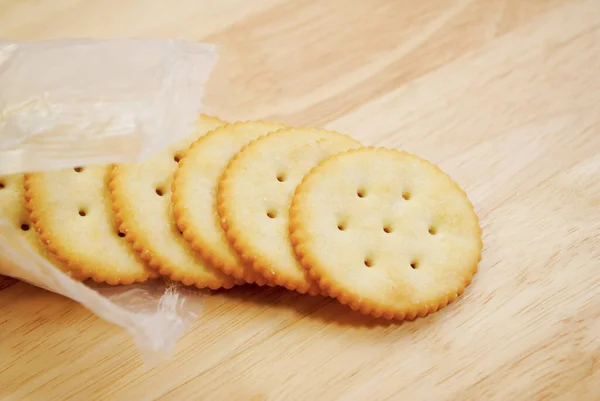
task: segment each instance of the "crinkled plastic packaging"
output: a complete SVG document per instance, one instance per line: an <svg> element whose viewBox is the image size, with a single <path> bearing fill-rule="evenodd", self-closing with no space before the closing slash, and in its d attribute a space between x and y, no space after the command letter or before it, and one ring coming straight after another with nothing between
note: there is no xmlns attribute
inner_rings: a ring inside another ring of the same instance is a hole
<svg viewBox="0 0 600 401"><path fill-rule="evenodd" d="M207 112L206 88L219 59L219 49L214 45L171 39L117 39L107 40L69 39L32 42L0 41L0 172L0 176L97 164L140 162L156 151L190 134L200 113ZM0 274L14 277L73 299L106 320L122 327L132 335L144 359L152 363L170 356L177 340L200 314L202 305L200 292L187 289L176 283L159 281L128 286L109 286L84 284L73 280L35 252L0 213Z"/></svg>

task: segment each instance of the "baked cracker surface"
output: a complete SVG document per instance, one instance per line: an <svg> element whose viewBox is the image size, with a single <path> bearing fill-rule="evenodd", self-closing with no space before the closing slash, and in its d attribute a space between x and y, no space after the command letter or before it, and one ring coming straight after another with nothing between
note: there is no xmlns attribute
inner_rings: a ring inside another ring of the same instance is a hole
<svg viewBox="0 0 600 401"><path fill-rule="evenodd" d="M67 266L59 261L50 254L42 243L39 235L34 228L30 220L28 210L26 209L24 181L24 174L13 174L15 175L0 176L0 218L7 221L14 226L15 230L25 239L35 252L56 267L69 275L72 279L82 280L86 278L85 276L76 274L70 271Z"/></svg>
<svg viewBox="0 0 600 401"><path fill-rule="evenodd" d="M47 250L72 271L90 277L95 281L116 285L143 282L158 275L148 268L137 256L119 233L112 209L112 205L108 191L108 179L111 166L90 166L81 168L54 170L50 172L25 174L25 197L31 220Z"/></svg>
<svg viewBox="0 0 600 401"><path fill-rule="evenodd" d="M289 240L288 229L288 212L292 196L296 187L310 170L321 161L333 154L360 147L360 143L345 135L320 129L302 128L290 128L266 135L252 142L233 158L227 167L220 182L218 192L218 211L221 218L221 223L231 244L247 263L270 282L303 293L315 294L320 293L319 288L309 280L302 267L296 259Z"/></svg>
<svg viewBox="0 0 600 401"><path fill-rule="evenodd" d="M120 231L125 234L125 239L147 264L161 274L188 285L211 289L230 288L235 285L235 280L207 263L188 245L174 221L171 200L171 186L174 174L180 161L190 144L207 133L227 124L220 119L203 115L198 119L194 133L158 152L142 163L116 165L111 171L109 188ZM195 172L202 170L200 165Z"/></svg>
<svg viewBox="0 0 600 401"><path fill-rule="evenodd" d="M200 138L189 148L180 162L173 180L172 197L175 220L184 237L194 249L198 251L204 259L227 274L249 283L266 284L266 279L246 265L229 243L220 224L220 218L217 212L217 202L216 198L218 183L221 176L231 158L250 142L268 133L284 128L283 124L255 121L236 123L219 128Z"/></svg>
<svg viewBox="0 0 600 401"><path fill-rule="evenodd" d="M290 211L290 235L296 254L311 278L319 283L320 288L343 303L360 312L390 319L413 319L441 309L461 295L471 281L481 257L482 242L479 221L471 203L462 189L447 175L436 166L416 156L401 151L378 148L364 148L336 155L323 162L306 176L295 192Z"/></svg>

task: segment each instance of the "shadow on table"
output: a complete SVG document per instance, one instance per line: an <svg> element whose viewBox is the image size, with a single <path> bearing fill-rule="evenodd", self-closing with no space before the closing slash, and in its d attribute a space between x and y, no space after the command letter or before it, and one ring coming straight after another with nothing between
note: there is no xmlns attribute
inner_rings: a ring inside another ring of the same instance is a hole
<svg viewBox="0 0 600 401"><path fill-rule="evenodd" d="M301 319L308 319L341 326L371 328L402 327L411 332L428 325L431 320L438 320L434 317L430 316L412 321L398 321L372 317L353 310L347 306L341 304L335 299L319 295L313 296L302 294L279 287L263 287L247 284L228 289L214 290L201 290L194 288L185 288L189 291L210 296L220 297L244 304L252 305L271 310L291 310L298 314ZM35 298L39 296L56 296L60 301L63 297L57 294L32 286L35 290L27 294L29 299ZM109 286L107 288L118 288Z"/></svg>
<svg viewBox="0 0 600 401"><path fill-rule="evenodd" d="M354 311L347 306L340 304L337 300L319 295L315 296L305 295L278 287L261 287L254 285L243 285L226 290L211 291L211 294L238 301L242 303L250 303L272 309L292 309L308 319L318 320L327 323L332 323L344 326L378 327L399 326L411 322L389 321L383 318L376 318Z"/></svg>

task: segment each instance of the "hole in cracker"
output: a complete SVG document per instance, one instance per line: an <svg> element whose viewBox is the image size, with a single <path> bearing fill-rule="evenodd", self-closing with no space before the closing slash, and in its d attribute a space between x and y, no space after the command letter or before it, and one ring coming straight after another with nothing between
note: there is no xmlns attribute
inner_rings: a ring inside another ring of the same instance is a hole
<svg viewBox="0 0 600 401"><path fill-rule="evenodd" d="M266 214L269 218L273 219L277 216L277 212L274 210L268 210Z"/></svg>
<svg viewBox="0 0 600 401"><path fill-rule="evenodd" d="M20 227L22 231L28 231L30 228L29 224L22 224Z"/></svg>
<svg viewBox="0 0 600 401"><path fill-rule="evenodd" d="M364 265L367 267L371 267L373 266L373 262L372 259L368 258L367 257L364 261Z"/></svg>
<svg viewBox="0 0 600 401"><path fill-rule="evenodd" d="M173 158L173 160L177 163L179 163L180 159L181 161L181 156L179 154L175 154Z"/></svg>
<svg viewBox="0 0 600 401"><path fill-rule="evenodd" d="M80 173L84 170L83 167L75 167L74 170L75 172Z"/></svg>
<svg viewBox="0 0 600 401"><path fill-rule="evenodd" d="M417 269L419 266L419 262L417 260L413 260L410 265L412 269Z"/></svg>
<svg viewBox="0 0 600 401"><path fill-rule="evenodd" d="M389 233L393 232L393 228L389 225L387 225L383 227L383 230L384 232L389 234Z"/></svg>
<svg viewBox="0 0 600 401"><path fill-rule="evenodd" d="M366 195L366 190L361 188L357 192L357 196L360 198L364 198Z"/></svg>
<svg viewBox="0 0 600 401"><path fill-rule="evenodd" d="M122 238L123 238L127 235L126 234L122 232L118 232L118 236Z"/></svg>
<svg viewBox="0 0 600 401"><path fill-rule="evenodd" d="M79 213L79 215L83 217L87 215L87 213L84 209L80 209L78 213Z"/></svg>
<svg viewBox="0 0 600 401"><path fill-rule="evenodd" d="M5 188L5 184L2 182L0 182L0 189L4 189Z"/></svg>
<svg viewBox="0 0 600 401"><path fill-rule="evenodd" d="M163 190L160 188L156 188L156 190L155 191L158 196L163 196L164 194Z"/></svg>
<svg viewBox="0 0 600 401"><path fill-rule="evenodd" d="M276 178L279 182L283 182L287 179L286 178L285 174L281 173L279 173Z"/></svg>
<svg viewBox="0 0 600 401"><path fill-rule="evenodd" d="M432 226L430 226L428 230L429 234L431 235L435 235L437 232L436 228Z"/></svg>
<svg viewBox="0 0 600 401"><path fill-rule="evenodd" d="M346 223L339 223L337 226L337 227L339 231L343 231L346 230Z"/></svg>
<svg viewBox="0 0 600 401"><path fill-rule="evenodd" d="M402 197L404 200L408 200L412 197L411 196L410 192L403 192Z"/></svg>

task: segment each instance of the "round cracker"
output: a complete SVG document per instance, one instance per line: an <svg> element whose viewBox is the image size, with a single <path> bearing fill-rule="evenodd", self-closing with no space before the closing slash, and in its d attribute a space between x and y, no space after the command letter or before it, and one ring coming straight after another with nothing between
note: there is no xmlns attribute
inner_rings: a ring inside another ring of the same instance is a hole
<svg viewBox="0 0 600 401"><path fill-rule="evenodd" d="M78 280L83 280L88 277L71 272L68 267L59 261L50 254L42 243L39 235L31 223L25 201L24 174L15 174L0 177L0 215L2 219L8 221L15 229L28 243L36 253L72 278Z"/></svg>
<svg viewBox="0 0 600 401"><path fill-rule="evenodd" d="M184 237L207 261L227 274L244 281L261 285L266 284L266 280L244 263L229 243L221 226L216 203L216 196L219 179L231 158L250 142L268 133L284 128L283 124L264 122L239 122L216 130L197 140L188 150L179 164L173 180L172 197L175 220Z"/></svg>
<svg viewBox="0 0 600 401"><path fill-rule="evenodd" d="M207 263L198 253L191 249L174 222L171 200L171 187L173 176L180 160L191 143L214 129L224 126L226 122L214 117L200 116L194 133L158 152L142 163L116 165L111 173L109 188L117 221L121 232L125 233L127 241L147 264L161 274L187 285L194 285L200 288L232 288L235 284L235 280Z"/></svg>
<svg viewBox="0 0 600 401"><path fill-rule="evenodd" d="M295 128L282 130L262 137L252 142L233 158L227 167L219 184L218 197L218 211L221 218L221 223L233 247L252 268L264 276L269 282L303 293L315 294L320 292L316 285L310 282L301 266L295 258L288 235L288 210L295 187L299 184L306 173L321 161L333 154L362 146L361 144L345 135L324 130L304 128Z"/></svg>
<svg viewBox="0 0 600 401"><path fill-rule="evenodd" d="M318 281L320 288L351 308L377 317L411 319L436 311L456 299L471 281L481 257L481 229L472 205L461 188L436 166L415 156L395 150L367 148L337 155L323 162L310 173L298 187L292 201L290 233L296 254L312 279Z"/></svg>
<svg viewBox="0 0 600 401"><path fill-rule="evenodd" d="M91 166L83 168L64 169L41 173L25 174L25 197L31 220L47 250L72 271L90 277L95 281L111 284L128 284L145 281L149 278L158 276L141 261L126 242L119 234L108 191L108 181L110 166Z"/></svg>

